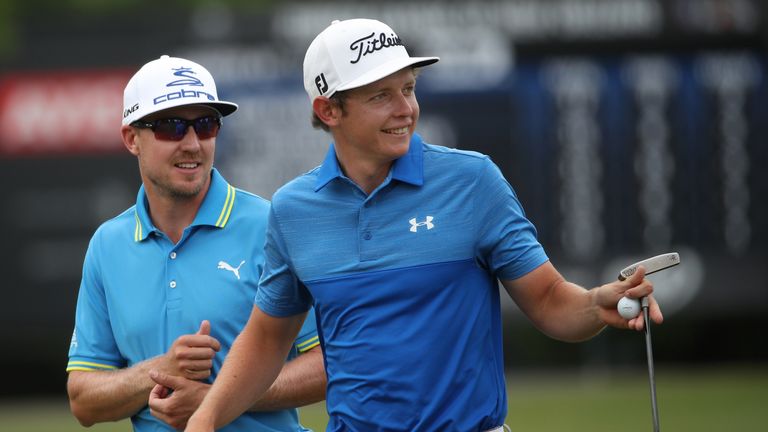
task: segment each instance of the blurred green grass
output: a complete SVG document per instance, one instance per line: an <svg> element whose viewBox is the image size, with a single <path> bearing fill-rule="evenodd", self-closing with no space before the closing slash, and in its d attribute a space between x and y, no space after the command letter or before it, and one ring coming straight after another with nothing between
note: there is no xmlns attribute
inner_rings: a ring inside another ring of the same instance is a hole
<svg viewBox="0 0 768 432"><path fill-rule="evenodd" d="M507 422L514 432L624 431L628 432L652 430L649 389L646 369L627 371L589 371L573 372L551 371L526 372L508 375L509 407ZM656 378L661 428L670 431L763 431L768 423L768 365L735 367L681 368L657 367ZM69 412L66 397L40 400L0 400L0 430L18 432L71 432L88 430L94 432L128 432L132 429L128 421L97 425L87 429L80 426ZM301 409L302 424L316 431L324 431L327 420L323 403Z"/></svg>

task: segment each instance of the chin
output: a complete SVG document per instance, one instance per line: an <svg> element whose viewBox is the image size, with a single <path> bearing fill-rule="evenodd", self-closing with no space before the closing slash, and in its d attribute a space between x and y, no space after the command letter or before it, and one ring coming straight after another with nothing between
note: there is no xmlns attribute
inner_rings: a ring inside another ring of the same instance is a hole
<svg viewBox="0 0 768 432"><path fill-rule="evenodd" d="M179 198L191 198L196 196L201 193L205 186L206 181L205 178L196 178L193 180L188 181L172 182L167 185L167 189L172 196Z"/></svg>
<svg viewBox="0 0 768 432"><path fill-rule="evenodd" d="M393 142L395 142L397 146L403 145L407 146L410 142L412 135L411 131L409 133L398 135L390 135L392 134L387 135L388 139Z"/></svg>
<svg viewBox="0 0 768 432"><path fill-rule="evenodd" d="M401 152L400 156L407 154L410 146L411 135L409 133L408 135L401 137L401 141L396 147L396 149L400 154Z"/></svg>
<svg viewBox="0 0 768 432"><path fill-rule="evenodd" d="M192 186L186 188L178 187L170 189L169 188L169 192L172 197L185 199L189 198L193 198L200 194L202 190L202 187L196 186Z"/></svg>

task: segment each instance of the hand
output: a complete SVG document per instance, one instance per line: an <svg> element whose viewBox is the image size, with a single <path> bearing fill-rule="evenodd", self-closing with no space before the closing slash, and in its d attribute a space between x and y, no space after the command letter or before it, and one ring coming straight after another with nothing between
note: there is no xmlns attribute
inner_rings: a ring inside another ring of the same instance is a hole
<svg viewBox="0 0 768 432"><path fill-rule="evenodd" d="M658 304L651 294L653 291L653 286L651 282L645 278L645 267L639 266L636 272L629 278L623 281L618 281L606 284L598 288L595 298L596 303L599 309L600 318L607 324L619 328L627 328L639 331L643 330L644 326L644 317L642 313L636 317L629 320L625 319L618 314L617 304L620 299L625 296L632 298L639 299L647 296L649 301L649 315L652 321L658 324L663 323L663 317Z"/></svg>
<svg viewBox="0 0 768 432"><path fill-rule="evenodd" d="M175 429L180 430L185 427L190 417L198 407L210 388L209 384L176 376L166 374L153 369L149 374L151 379L156 383L149 396L149 405L151 414L169 425Z"/></svg>
<svg viewBox="0 0 768 432"><path fill-rule="evenodd" d="M221 346L218 340L210 336L210 322L204 319L197 333L180 336L172 345L164 356L158 368L166 374L182 377L191 380L201 380L210 377L214 354L220 350Z"/></svg>

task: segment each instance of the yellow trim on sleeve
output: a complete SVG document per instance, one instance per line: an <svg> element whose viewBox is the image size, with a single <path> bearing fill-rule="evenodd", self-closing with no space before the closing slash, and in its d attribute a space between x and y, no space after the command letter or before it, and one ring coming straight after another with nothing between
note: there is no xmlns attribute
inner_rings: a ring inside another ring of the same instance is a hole
<svg viewBox="0 0 768 432"><path fill-rule="evenodd" d="M319 345L320 343L319 338L320 337L316 336L312 338L299 344L297 344L297 350L301 353L303 353Z"/></svg>
<svg viewBox="0 0 768 432"><path fill-rule="evenodd" d="M118 367L111 365L104 364L92 362L82 361L70 361L67 366L66 372L77 370L83 371L104 370L114 370L118 369Z"/></svg>
<svg viewBox="0 0 768 432"><path fill-rule="evenodd" d="M68 367L66 370L66 372L77 371L86 371L86 372L102 370L100 369L89 368L83 367Z"/></svg>

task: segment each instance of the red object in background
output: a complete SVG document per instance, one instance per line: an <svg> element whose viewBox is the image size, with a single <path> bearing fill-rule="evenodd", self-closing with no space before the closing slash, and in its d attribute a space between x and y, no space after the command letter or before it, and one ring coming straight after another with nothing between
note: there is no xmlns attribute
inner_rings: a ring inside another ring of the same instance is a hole
<svg viewBox="0 0 768 432"><path fill-rule="evenodd" d="M129 70L99 71L76 71L17 73L0 76L0 157L65 155L70 154L98 154L124 151L120 135L123 90L131 75Z"/></svg>

